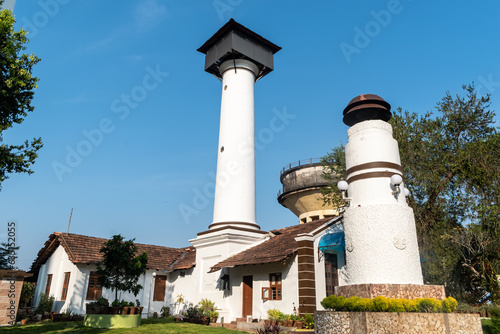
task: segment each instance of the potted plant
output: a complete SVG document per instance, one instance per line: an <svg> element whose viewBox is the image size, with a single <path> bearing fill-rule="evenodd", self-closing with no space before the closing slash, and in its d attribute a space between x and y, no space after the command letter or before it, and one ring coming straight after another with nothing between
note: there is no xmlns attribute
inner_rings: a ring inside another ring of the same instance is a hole
<svg viewBox="0 0 500 334"><path fill-rule="evenodd" d="M22 316L21 320L21 324L24 325L28 322L29 318L30 317L26 314Z"/></svg>
<svg viewBox="0 0 500 334"><path fill-rule="evenodd" d="M302 329L303 327L304 322L304 318L300 317L298 317L298 318L295 322L295 327L299 328L297 329Z"/></svg>
<svg viewBox="0 0 500 334"><path fill-rule="evenodd" d="M91 302L86 304L86 314L96 314L96 312L97 302Z"/></svg>
<svg viewBox="0 0 500 334"><path fill-rule="evenodd" d="M139 305L141 305L139 299L136 299L136 314L142 314L143 309L144 308Z"/></svg>
<svg viewBox="0 0 500 334"><path fill-rule="evenodd" d="M101 297L95 302L96 304L96 313L94 314L109 314L109 301L103 297Z"/></svg>
<svg viewBox="0 0 500 334"><path fill-rule="evenodd" d="M129 307L129 303L126 301L122 300L120 303L121 313L122 314L124 315L129 314L130 310Z"/></svg>
<svg viewBox="0 0 500 334"><path fill-rule="evenodd" d="M218 312L215 310L208 312L208 316L211 322L216 323L219 316L219 312Z"/></svg>
<svg viewBox="0 0 500 334"><path fill-rule="evenodd" d="M281 312L280 313L278 319L278 324L281 326L285 326L287 322L287 315L286 315Z"/></svg>
<svg viewBox="0 0 500 334"><path fill-rule="evenodd" d="M129 314L136 314L137 311L134 303L132 302L128 302Z"/></svg>
<svg viewBox="0 0 500 334"><path fill-rule="evenodd" d="M177 314L181 314L181 308L182 310L181 304L183 304L185 300L183 294L178 294L176 298L175 303L177 306Z"/></svg>
<svg viewBox="0 0 500 334"><path fill-rule="evenodd" d="M278 320L279 321L282 314L278 309L269 309L267 312L269 320L270 320L271 324L278 324Z"/></svg>
<svg viewBox="0 0 500 334"><path fill-rule="evenodd" d="M294 315L290 314L287 314L286 317L286 326L288 327L292 327L293 325L293 321L292 316Z"/></svg>
<svg viewBox="0 0 500 334"><path fill-rule="evenodd" d="M168 306L163 306L161 310L161 315L162 317L166 317L170 315L170 307Z"/></svg>
<svg viewBox="0 0 500 334"><path fill-rule="evenodd" d="M117 299L115 299L112 303L111 305L110 314L119 314L120 310L120 301Z"/></svg>

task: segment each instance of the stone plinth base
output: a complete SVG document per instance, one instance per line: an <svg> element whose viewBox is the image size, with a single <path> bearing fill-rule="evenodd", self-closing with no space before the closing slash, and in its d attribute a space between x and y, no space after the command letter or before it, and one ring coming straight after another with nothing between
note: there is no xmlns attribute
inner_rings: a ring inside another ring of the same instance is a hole
<svg viewBox="0 0 500 334"><path fill-rule="evenodd" d="M84 320L84 325L88 327L101 328L134 328L140 326L141 322L141 315L139 314L132 315L96 314L86 314Z"/></svg>
<svg viewBox="0 0 500 334"><path fill-rule="evenodd" d="M445 334L449 333L458 334L482 334L482 329L479 314L440 313L396 313L374 312L349 312L315 311L315 333L320 334L357 334L380 333L414 334L418 333L427 334Z"/></svg>
<svg viewBox="0 0 500 334"><path fill-rule="evenodd" d="M355 296L362 298L373 298L378 296L382 296L390 298L406 299L427 298L434 298L440 300L442 300L446 298L444 286L436 285L397 284L361 284L357 285L348 285L335 287L335 295L339 296L343 296L347 298Z"/></svg>

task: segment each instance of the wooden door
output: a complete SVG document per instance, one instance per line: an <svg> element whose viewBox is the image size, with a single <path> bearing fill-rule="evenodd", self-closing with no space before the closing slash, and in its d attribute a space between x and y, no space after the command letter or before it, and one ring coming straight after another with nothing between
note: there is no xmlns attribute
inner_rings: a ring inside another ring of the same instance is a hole
<svg viewBox="0 0 500 334"><path fill-rule="evenodd" d="M334 295L334 287L338 285L338 274L337 255L335 254L325 253L325 272L326 292L326 296Z"/></svg>
<svg viewBox="0 0 500 334"><path fill-rule="evenodd" d="M253 293L253 276L249 275L251 276L243 276L243 302L242 311L243 309L242 316L244 317L248 316L252 316L253 298L252 299Z"/></svg>

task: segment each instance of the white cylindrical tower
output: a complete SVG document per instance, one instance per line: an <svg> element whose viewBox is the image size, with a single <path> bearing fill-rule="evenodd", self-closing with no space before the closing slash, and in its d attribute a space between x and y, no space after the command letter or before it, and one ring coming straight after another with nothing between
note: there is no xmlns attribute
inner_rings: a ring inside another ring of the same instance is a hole
<svg viewBox="0 0 500 334"><path fill-rule="evenodd" d="M391 176L396 175L402 176L402 172L397 141L392 137L392 128L388 121L391 116L389 104L376 95L368 94L359 96L352 100L344 111L344 123L352 127L348 131L348 143L345 148L346 160L346 180L348 184L348 195L351 200L349 207L345 210L344 221L346 248L346 265L347 277L349 285L362 284L423 284L413 210L407 205L403 189L404 184L391 184Z"/></svg>
<svg viewBox="0 0 500 334"><path fill-rule="evenodd" d="M259 35L231 19L197 50L206 55L205 62L205 70L222 80L222 92L216 184L213 220L208 229L214 231L227 230L231 228L239 233L253 233L261 229L256 222L254 124L254 86L255 82L271 72L274 66L273 55L281 48Z"/></svg>
<svg viewBox="0 0 500 334"><path fill-rule="evenodd" d="M246 227L260 229L256 223L255 198L255 161L254 138L254 87L255 79L259 72L257 65L248 60L239 59L226 61L219 66L222 78L222 91L217 170L216 186L214 204L213 223L210 227L221 226L225 223L234 225L240 223Z"/></svg>

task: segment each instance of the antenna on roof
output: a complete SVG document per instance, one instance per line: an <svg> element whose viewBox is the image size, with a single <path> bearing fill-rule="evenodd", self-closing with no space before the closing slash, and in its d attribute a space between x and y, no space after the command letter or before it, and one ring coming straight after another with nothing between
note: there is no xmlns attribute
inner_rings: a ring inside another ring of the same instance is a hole
<svg viewBox="0 0 500 334"><path fill-rule="evenodd" d="M68 235L69 233L69 232L71 221L73 209L72 207L69 220L68 224L67 233Z"/></svg>

